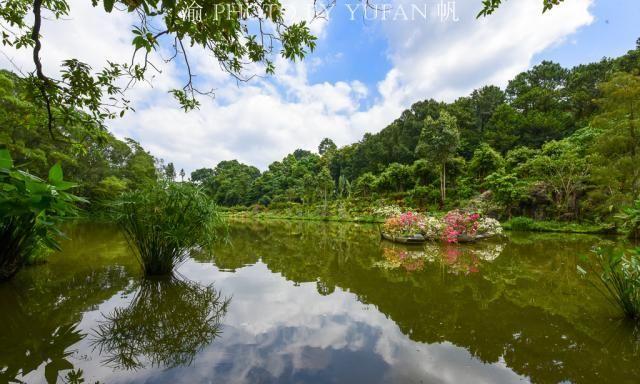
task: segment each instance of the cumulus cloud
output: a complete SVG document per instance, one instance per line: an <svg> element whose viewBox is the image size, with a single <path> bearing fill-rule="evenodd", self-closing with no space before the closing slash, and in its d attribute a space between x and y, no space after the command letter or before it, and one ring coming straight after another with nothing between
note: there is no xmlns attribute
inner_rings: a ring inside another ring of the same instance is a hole
<svg viewBox="0 0 640 384"><path fill-rule="evenodd" d="M162 73L155 74L152 87L140 83L130 95L137 111L109 124L116 136L136 138L155 155L175 164L188 172L203 166L211 167L221 160L236 159L263 168L297 148L314 150L323 137L330 137L340 146L359 140L364 132L376 132L398 117L402 110L418 100L429 98L451 100L485 84L505 85L507 80L530 66L533 56L552 46L560 44L579 28L594 21L590 11L592 0L573 0L543 15L540 11L540 0L507 1L496 14L486 19L475 20L480 1L457 1L458 22L440 23L430 19L372 21L381 27L373 30L384 35L388 60L392 65L386 76L376 84L366 84L354 78L340 81L311 83L307 74L308 70L322 71L322 62L293 63L277 59L277 75L271 78L258 78L240 85L223 72L210 55L195 48L188 49L201 87L215 89L215 99L203 98L201 109L185 115L166 91L184 82L184 73L181 64L164 65ZM95 8L85 1L71 1L72 13L67 21L45 23L43 30L44 42L43 57L48 73L53 74L62 59L77 57L100 69L106 58L127 62L131 55L130 31L133 20L130 15L108 16L99 7ZM331 46L332 17L335 13L325 20L314 20L311 29L321 37L319 43ZM1 48L24 72L31 71L30 52L17 52ZM309 19L307 9L294 0L285 2L285 7L293 10L289 20ZM343 60L353 60L364 66L370 64L349 56L349 52L340 52ZM393 7L408 6L417 0L395 0ZM8 61L0 59L2 67L13 69ZM356 18L351 22L362 23L362 19Z"/></svg>

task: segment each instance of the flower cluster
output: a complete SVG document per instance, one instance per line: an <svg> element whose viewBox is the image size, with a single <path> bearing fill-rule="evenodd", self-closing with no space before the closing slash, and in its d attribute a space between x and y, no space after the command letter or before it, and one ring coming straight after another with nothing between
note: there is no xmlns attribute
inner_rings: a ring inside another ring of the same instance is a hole
<svg viewBox="0 0 640 384"><path fill-rule="evenodd" d="M442 236L443 240L449 243L457 243L460 237L465 236L473 239L477 233L479 224L480 214L476 213L469 213L458 210L454 210L447 213L443 219L445 226Z"/></svg>
<svg viewBox="0 0 640 384"><path fill-rule="evenodd" d="M402 211L400 207L395 205L390 205L392 206L385 206L377 208L373 211L374 215L381 217L388 218L401 215Z"/></svg>
<svg viewBox="0 0 640 384"><path fill-rule="evenodd" d="M421 235L428 240L436 240L440 239L448 243L457 243L460 241L473 241L478 239L501 235L503 230L500 224L497 220L487 217L483 217L478 213L459 210L454 210L449 212L441 219L424 215L414 212L408 212L390 217L385 222L383 226L383 231L387 234L394 236L410 236Z"/></svg>
<svg viewBox="0 0 640 384"><path fill-rule="evenodd" d="M481 217L478 223L477 229L477 233L488 237L491 236L502 235L503 231L502 227L498 220L492 218L486 217Z"/></svg>
<svg viewBox="0 0 640 384"><path fill-rule="evenodd" d="M429 240L435 240L440 239L445 228L445 224L440 220L436 218L428 215L425 219L425 228L423 232L424 237Z"/></svg>
<svg viewBox="0 0 640 384"><path fill-rule="evenodd" d="M424 216L418 213L411 212L407 212L402 214L388 218L385 222L383 228L386 233L397 236L412 236L418 234L422 234L426 228L426 220Z"/></svg>

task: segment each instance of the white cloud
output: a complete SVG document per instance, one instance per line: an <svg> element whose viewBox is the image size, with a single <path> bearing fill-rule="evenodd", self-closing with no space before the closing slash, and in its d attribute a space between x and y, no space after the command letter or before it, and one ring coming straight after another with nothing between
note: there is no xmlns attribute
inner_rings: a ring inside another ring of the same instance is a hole
<svg viewBox="0 0 640 384"><path fill-rule="evenodd" d="M155 76L153 88L140 83L130 95L138 111L110 124L115 135L134 137L154 154L174 163L188 172L202 166L212 167L219 161L235 158L262 168L297 148L314 150L322 138L329 137L341 146L359 140L364 132L376 132L398 117L401 111L416 101L427 98L450 100L466 94L474 88L490 83L501 85L518 72L529 68L533 56L556 44L560 44L579 28L593 22L589 10L592 0L576 0L565 3L543 16L540 12L540 0L507 1L496 14L486 19L475 20L480 1L458 2L460 22L441 24L423 20L381 22L381 29L388 42L387 52L392 68L376 85L367 85L354 79L332 82L310 83L307 74L308 66L317 72L322 70L322 60L309 63L291 63L277 59L278 75L269 79L257 78L248 83L238 84L223 72L211 56L196 48L188 48L193 66L201 86L215 88L216 99L203 98L201 110L186 114L182 112L166 91L183 83L182 64L165 65L162 73ZM70 21L46 22L43 27L44 45L42 57L49 74L64 58L77 57L100 69L107 57L125 62L131 55L130 31L133 20L130 15L106 16L100 7L93 8L87 1L72 1ZM31 70L30 52L15 52L2 48L25 72ZM318 44L332 44L326 31L331 27L331 21L315 20L311 28L322 37ZM298 1L286 1L285 6L296 11L291 20L299 20L305 9ZM336 53L343 60L355 60L360 65L368 65L347 52ZM374 101L365 108L362 101L368 98ZM3 67L12 68L7 61L0 60ZM413 0L397 0L397 6Z"/></svg>

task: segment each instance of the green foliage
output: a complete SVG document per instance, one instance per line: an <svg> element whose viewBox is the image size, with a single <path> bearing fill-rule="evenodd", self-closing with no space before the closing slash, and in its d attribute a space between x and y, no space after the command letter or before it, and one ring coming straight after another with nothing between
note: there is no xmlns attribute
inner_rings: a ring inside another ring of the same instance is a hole
<svg viewBox="0 0 640 384"><path fill-rule="evenodd" d="M481 11L477 14L476 18L484 17L488 16L494 13L502 4L503 0L482 0L482 7ZM565 0L543 0L542 2L543 6L542 11L543 13L551 9L555 6L559 4Z"/></svg>
<svg viewBox="0 0 640 384"><path fill-rule="evenodd" d="M533 219L526 217L513 217L509 222L508 229L515 231L532 231L535 224L535 222Z"/></svg>
<svg viewBox="0 0 640 384"><path fill-rule="evenodd" d="M14 166L13 161L7 149L0 148L0 282L9 279L26 263L35 261L45 248L54 249L59 249L57 240L62 234L57 227L63 219L75 216L76 212L75 204L85 200L69 193L68 190L76 186L75 184L65 181L60 164L56 164L49 171L48 182L19 169Z"/></svg>
<svg viewBox="0 0 640 384"><path fill-rule="evenodd" d="M277 0L262 1L252 0L240 3L231 1L215 2L195 2L201 9L201 20L191 20L183 16L194 1L163 1L153 0L127 1L105 0L102 5L109 17L133 17L136 21L131 31L131 58L120 64L107 57L104 68L96 70L74 57L61 62L61 74L57 79L44 74L54 72L52 68L44 68L40 59L43 42L40 36L46 36L49 23L41 23L44 17L53 20L61 20L68 16L73 5L66 1L42 1L12 0L0 7L0 21L11 33L2 32L2 44L20 49L32 50L35 70L28 78L33 94L41 96L48 112L48 127L52 136L60 121L78 121L75 114L50 114L54 108L65 111L85 110L93 123L101 126L105 119L120 117L131 108L126 93L131 84L149 79L148 70L160 70L158 65L150 62L149 53L162 51L172 43L176 53L166 62L181 61L179 67L184 68L186 85L169 90L185 111L199 107L196 94L211 92L199 91L194 85L194 76L185 45L194 46L209 53L221 67L236 78L245 79L247 67L262 68L268 74L274 74L276 57L294 61L303 58L315 48L316 40L305 21L288 23L283 4ZM92 1L93 7L99 6L99 1ZM260 25L260 28L251 28L247 25Z"/></svg>
<svg viewBox="0 0 640 384"><path fill-rule="evenodd" d="M635 240L640 240L640 199L637 199L632 206L626 207L622 211L617 217L622 220L622 226L627 232L629 238Z"/></svg>
<svg viewBox="0 0 640 384"><path fill-rule="evenodd" d="M415 150L417 155L426 159L432 163L439 164L441 169L440 176L441 204L444 205L446 198L446 166L448 161L455 153L460 142L460 134L457 125L457 119L444 110L440 114L439 118L435 120L429 116L425 119L418 143Z"/></svg>
<svg viewBox="0 0 640 384"><path fill-rule="evenodd" d="M58 162L64 167L66 179L78 184L76 192L94 202L113 198L123 185L127 191L140 185L156 181L155 159L136 142L130 139L120 140L91 124L77 111L67 112L78 114L78 122L58 127L58 134L64 136L64 140L50 137L46 127L46 114L38 103L27 91L28 83L24 80L7 71L0 70L0 142L5 144L16 163L24 170L41 178L46 178L51 167ZM117 185L117 189L111 191L104 188ZM55 113L62 112L54 109Z"/></svg>
<svg viewBox="0 0 640 384"><path fill-rule="evenodd" d="M593 118L592 125L599 133L595 141L594 148L595 152L593 156L594 170L593 174L594 182L603 187L600 194L594 197L601 200L606 206L621 206L630 205L640 193L640 136L640 76L627 73L616 73L611 80L600 85L602 97L598 102L600 112Z"/></svg>
<svg viewBox="0 0 640 384"><path fill-rule="evenodd" d="M216 239L222 222L215 205L200 188L185 183L167 183L147 186L141 189L123 194L118 201L113 204L113 217L123 232L131 249L138 259L145 275L164 275L169 274L188 257L189 253L199 247L206 249Z"/></svg>
<svg viewBox="0 0 640 384"><path fill-rule="evenodd" d="M472 158L469 164L469 171L475 176L477 181L483 182L486 176L498 170L504 166L504 161L501 155L489 145L485 143L482 143L479 148L475 150Z"/></svg>
<svg viewBox="0 0 640 384"><path fill-rule="evenodd" d="M327 153L335 151L337 148L336 144L329 138L324 138L321 142L318 147L318 152L320 155L324 155Z"/></svg>
<svg viewBox="0 0 640 384"><path fill-rule="evenodd" d="M583 262L586 267L578 267L579 272L586 274L588 270L598 277L598 284L594 284L598 290L616 306L628 317L636 321L640 321L640 247L626 252L614 251L606 251L600 248L594 249L594 257L590 258L583 258Z"/></svg>

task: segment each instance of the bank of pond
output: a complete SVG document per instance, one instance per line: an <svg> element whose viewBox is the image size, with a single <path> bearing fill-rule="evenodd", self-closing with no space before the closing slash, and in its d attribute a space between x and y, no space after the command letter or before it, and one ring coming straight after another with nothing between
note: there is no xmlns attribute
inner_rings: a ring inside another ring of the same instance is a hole
<svg viewBox="0 0 640 384"><path fill-rule="evenodd" d="M377 224L233 220L228 223L227 237L208 252L194 250L170 277L145 278L118 228L102 223L81 222L66 227L69 239L61 243L62 251L51 255L45 264L24 268L10 281L0 285L0 382L175 383L263 383L267 382L354 383L439 382L448 383L559 383L640 382L640 340L637 326L623 319L620 313L592 284L596 276L579 274L581 255L589 255L594 246L622 249L630 247L621 237L517 232L473 243L428 242L420 245L404 245L380 239L380 228Z"/></svg>

